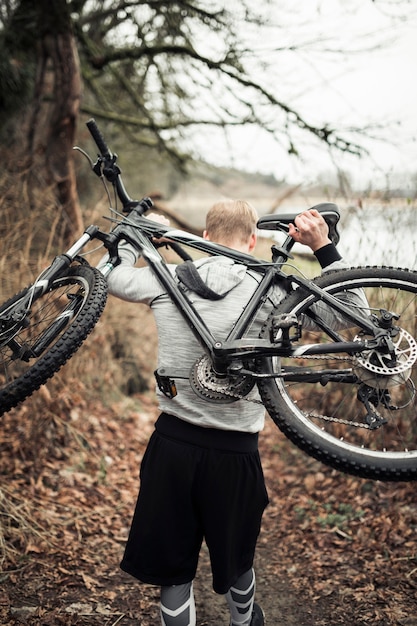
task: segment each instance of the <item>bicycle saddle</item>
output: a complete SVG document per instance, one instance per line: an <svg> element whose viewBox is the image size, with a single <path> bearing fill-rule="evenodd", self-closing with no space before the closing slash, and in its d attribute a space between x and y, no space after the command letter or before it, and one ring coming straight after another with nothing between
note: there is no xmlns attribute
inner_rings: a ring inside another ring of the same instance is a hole
<svg viewBox="0 0 417 626"><path fill-rule="evenodd" d="M322 215L329 227L329 236L331 240L336 246L340 239L340 237L337 228L337 223L340 218L340 211L336 204L332 203L320 203L310 208L317 210ZM295 213L277 214L262 216L257 223L257 228L261 230L280 230L288 233L288 225L294 222L295 219L300 212Z"/></svg>

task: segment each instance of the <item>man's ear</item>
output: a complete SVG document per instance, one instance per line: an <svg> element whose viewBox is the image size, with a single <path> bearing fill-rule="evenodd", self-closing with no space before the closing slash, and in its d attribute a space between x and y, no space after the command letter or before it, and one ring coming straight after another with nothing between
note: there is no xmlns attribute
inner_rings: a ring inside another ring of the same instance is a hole
<svg viewBox="0 0 417 626"><path fill-rule="evenodd" d="M249 252L252 252L256 246L257 241L257 237L256 233L252 233L250 237L249 244Z"/></svg>
<svg viewBox="0 0 417 626"><path fill-rule="evenodd" d="M204 229L203 233L203 237L205 240L209 240L209 237L206 229L205 231Z"/></svg>

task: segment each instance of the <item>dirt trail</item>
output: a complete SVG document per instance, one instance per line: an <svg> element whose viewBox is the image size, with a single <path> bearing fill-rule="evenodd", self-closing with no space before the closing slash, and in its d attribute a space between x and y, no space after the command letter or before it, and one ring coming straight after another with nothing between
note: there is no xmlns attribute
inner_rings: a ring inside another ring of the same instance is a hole
<svg viewBox="0 0 417 626"><path fill-rule="evenodd" d="M38 419L25 406L3 417L0 439L0 521L4 537L3 553L6 557L0 577L0 624L14 626L158 626L158 590L138 583L118 568L137 491L139 464L158 409L147 395L108 407L67 396L63 393L48 410L45 397L39 398ZM327 468L295 449L269 420L259 442L270 502L265 514L256 558L257 600L266 612L267 626L417 626L417 508L414 484L383 484L346 476ZM195 586L198 626L228 626L225 600L213 593L207 552L203 549Z"/></svg>

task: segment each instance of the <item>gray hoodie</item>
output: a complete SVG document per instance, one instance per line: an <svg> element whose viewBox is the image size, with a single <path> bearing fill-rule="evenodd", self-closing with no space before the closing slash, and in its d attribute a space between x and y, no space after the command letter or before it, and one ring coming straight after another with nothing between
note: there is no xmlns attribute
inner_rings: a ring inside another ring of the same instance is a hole
<svg viewBox="0 0 417 626"><path fill-rule="evenodd" d="M112 270L107 279L110 294L127 301L145 303L151 307L157 324L158 340L158 367L171 372L189 371L198 358L204 355L204 351L160 283L148 267L139 268L133 267L138 255L131 246L125 245L119 250L122 263ZM210 289L220 294L227 294L220 300L211 300L198 296L195 292L186 291L189 297L214 336L224 340L257 286L261 276L228 258L215 256L194 262L201 277ZM205 427L255 433L263 429L265 410L260 402L256 386L244 399L228 404L212 403L196 395L187 379L175 378L178 394L173 398L168 398L157 389L160 409L181 419ZM284 295L284 291L277 286L253 323L250 334L256 338L272 306L276 306ZM344 264L338 261L325 269L331 269ZM170 271L175 274L176 265L168 265ZM103 258L101 266L106 262Z"/></svg>

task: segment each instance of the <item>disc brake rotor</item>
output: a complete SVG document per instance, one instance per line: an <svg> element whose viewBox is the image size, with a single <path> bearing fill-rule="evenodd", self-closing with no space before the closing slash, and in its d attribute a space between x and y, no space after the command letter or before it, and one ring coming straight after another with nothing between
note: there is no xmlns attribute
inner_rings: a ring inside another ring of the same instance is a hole
<svg viewBox="0 0 417 626"><path fill-rule="evenodd" d="M411 375L412 368L417 358L417 343L410 333L401 328L398 334L393 341L395 349L395 360L393 361L390 355L382 353L374 349L363 352L355 358L354 372L363 382L372 387L383 389L391 388L405 383ZM354 341L360 341L360 337L356 336Z"/></svg>
<svg viewBox="0 0 417 626"><path fill-rule="evenodd" d="M248 394L254 386L254 380L247 376L221 376L214 371L210 358L205 354L196 361L191 369L190 376L190 384L195 394L207 401L222 404L232 403L242 398Z"/></svg>

